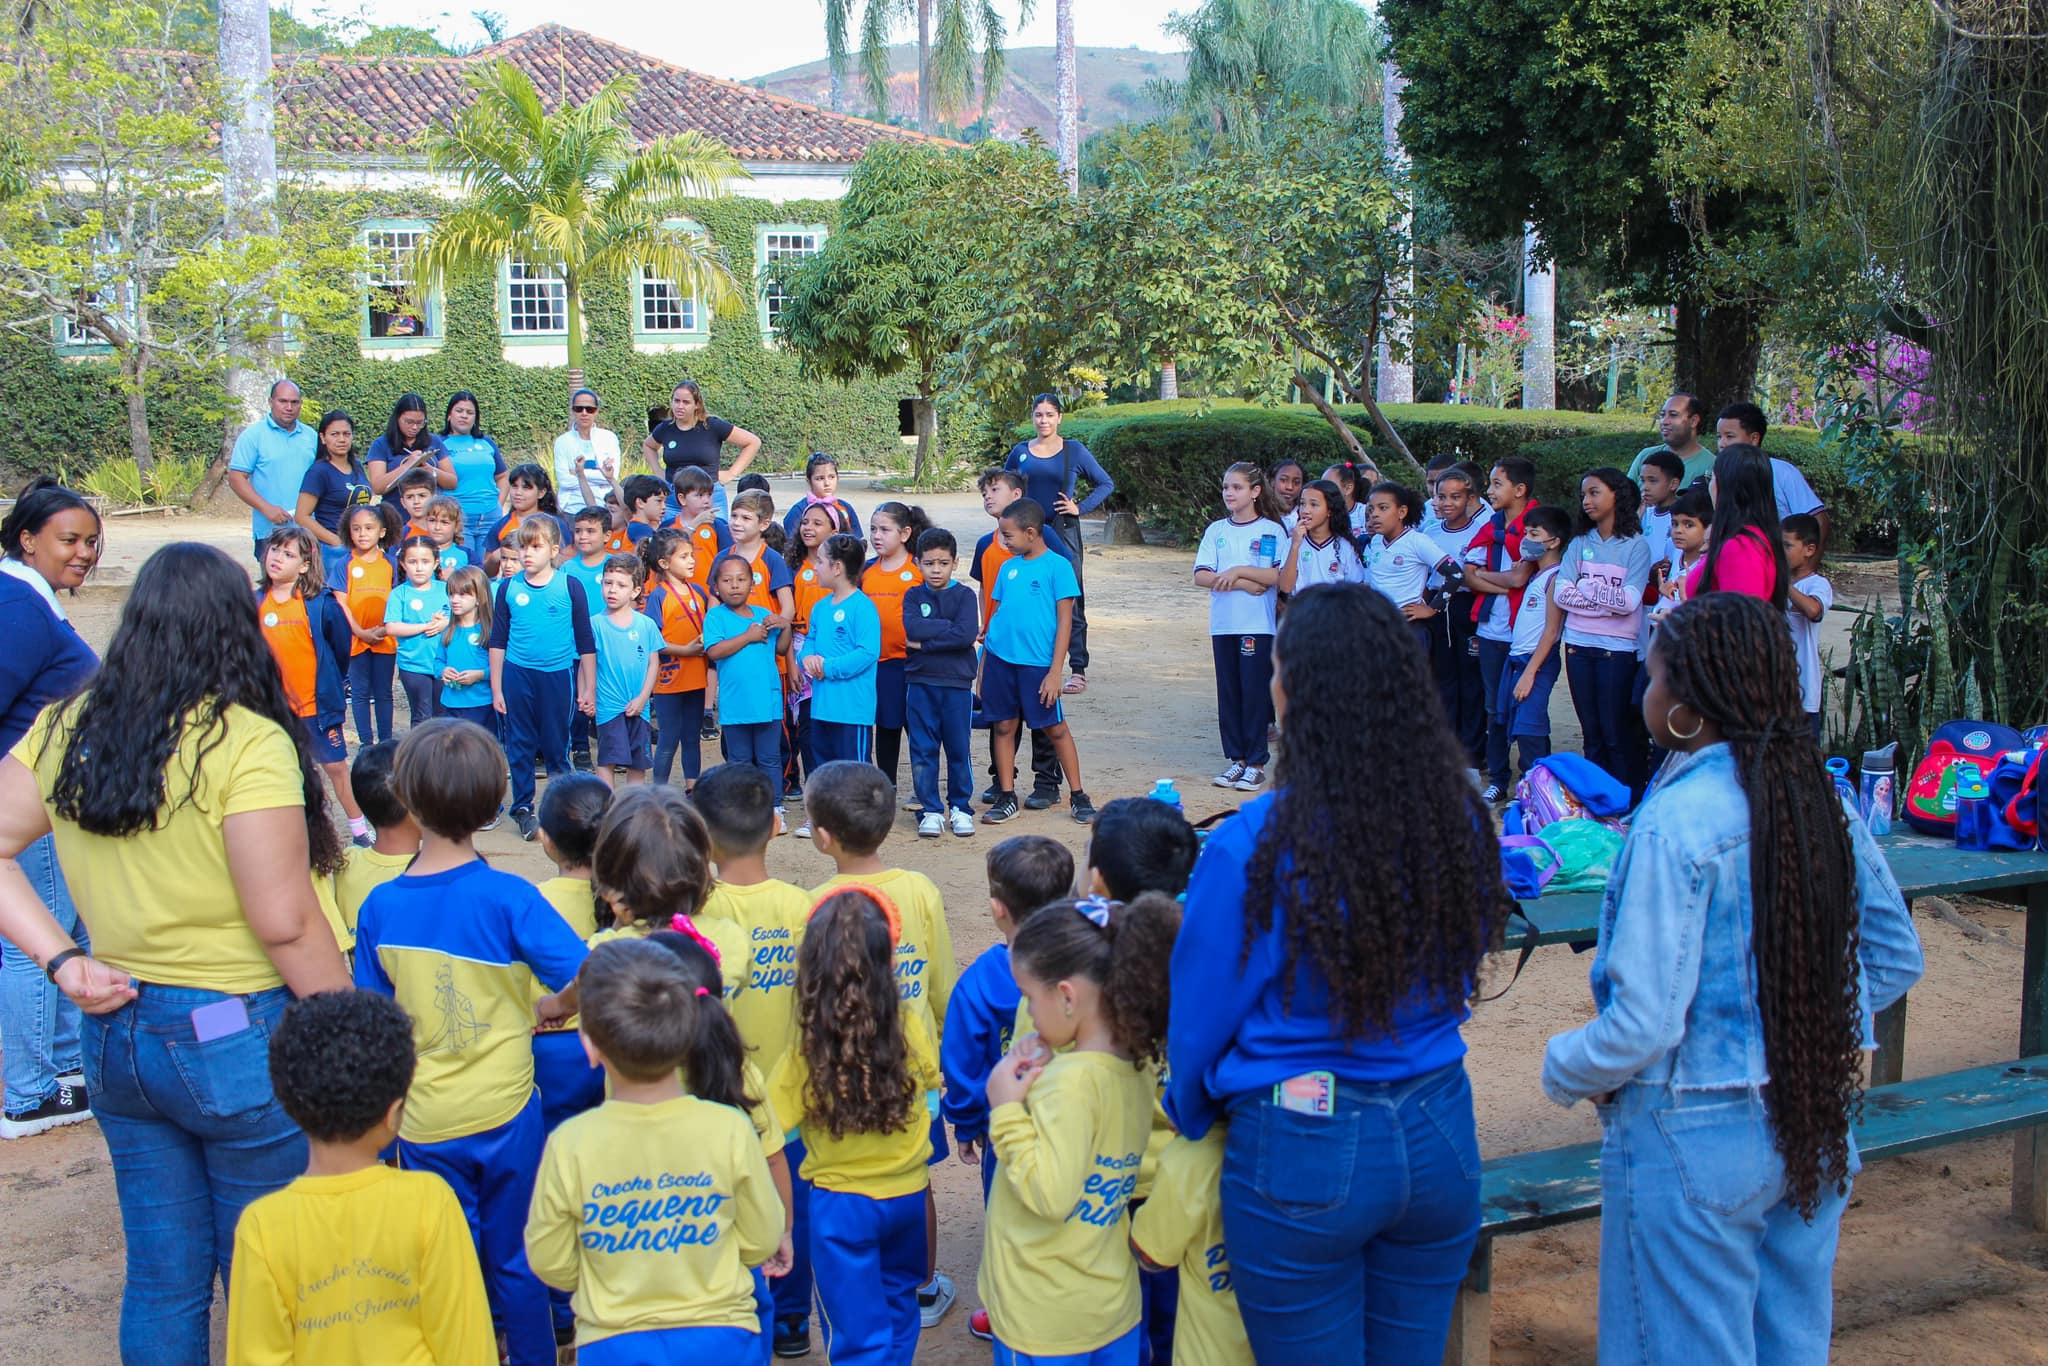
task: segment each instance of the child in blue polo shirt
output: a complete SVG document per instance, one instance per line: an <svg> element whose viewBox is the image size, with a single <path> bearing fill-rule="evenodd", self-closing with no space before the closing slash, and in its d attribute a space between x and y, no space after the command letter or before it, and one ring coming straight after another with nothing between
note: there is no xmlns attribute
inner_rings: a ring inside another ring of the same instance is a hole
<svg viewBox="0 0 2048 1366"><path fill-rule="evenodd" d="M1082 786L1077 750L1059 700L1079 583L1069 561L1048 551L1044 537L1045 511L1036 501L1024 497L1012 503L1002 516L999 532L1012 558L999 570L991 597L998 607L988 625L982 664L981 691L983 717L990 722L998 799L982 816L983 823L997 824L1017 816L1019 807L1012 784L1019 722L1043 733L1054 748L1069 785L1071 813L1076 823L1091 823L1096 812Z"/></svg>
<svg viewBox="0 0 2048 1366"><path fill-rule="evenodd" d="M635 602L647 571L639 556L621 552L607 559L601 581L604 612L593 625L597 653L596 704L593 718L596 738L596 772L609 785L615 785L614 769L619 783L645 783L651 766L650 731L647 714L665 643L656 622L636 609Z"/></svg>
<svg viewBox="0 0 2048 1366"><path fill-rule="evenodd" d="M398 677L408 702L409 726L416 726L438 714L437 700L443 663L443 635L448 625L449 601L446 586L436 578L439 551L430 538L423 536L406 537L400 548L399 563L405 577L386 598L384 614L385 635L397 640L396 663Z"/></svg>
<svg viewBox="0 0 2048 1366"><path fill-rule="evenodd" d="M811 605L805 653L798 663L812 680L811 731L815 762L819 765L838 760L868 762L876 708L876 676L881 647L881 627L878 608L857 586L865 564L865 550L856 536L832 535L820 546L816 569L817 580L828 596ZM798 833L808 838L808 827Z"/></svg>
<svg viewBox="0 0 2048 1366"><path fill-rule="evenodd" d="M571 772L568 751L568 719L572 708L587 715L595 710L595 648L589 603L581 584L555 569L560 524L550 517L533 517L521 522L513 537L524 569L522 574L498 583L489 644L493 705L501 716L504 746L511 777L513 815L524 840L534 840L539 828L534 809L536 756L545 761L550 778Z"/></svg>
<svg viewBox="0 0 2048 1366"><path fill-rule="evenodd" d="M779 656L787 650L789 618L769 612L748 600L754 589L752 566L737 554L721 556L713 572L713 587L717 602L706 615L702 638L706 657L718 668L721 730L727 761L758 766L779 784L781 780L782 679Z"/></svg>

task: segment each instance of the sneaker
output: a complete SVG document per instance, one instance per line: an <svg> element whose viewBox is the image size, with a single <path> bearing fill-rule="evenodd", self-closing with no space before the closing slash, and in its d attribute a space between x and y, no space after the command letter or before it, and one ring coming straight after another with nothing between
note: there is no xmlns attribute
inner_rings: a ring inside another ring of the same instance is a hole
<svg viewBox="0 0 2048 1366"><path fill-rule="evenodd" d="M1230 788L1243 776L1247 766L1241 761L1233 760L1227 767L1212 780L1212 785L1221 788Z"/></svg>
<svg viewBox="0 0 2048 1366"><path fill-rule="evenodd" d="M700 725L700 740L709 741L717 739L719 734L718 724L715 715L707 714Z"/></svg>
<svg viewBox="0 0 2048 1366"><path fill-rule="evenodd" d="M970 1335L981 1340L993 1342L994 1336L987 1310L978 1308L970 1314L969 1325Z"/></svg>
<svg viewBox="0 0 2048 1366"><path fill-rule="evenodd" d="M571 758L571 766L575 771L584 772L594 772L594 762L591 750L587 748L577 748L572 751Z"/></svg>
<svg viewBox="0 0 2048 1366"><path fill-rule="evenodd" d="M939 812L927 812L920 816L916 833L922 838L938 838L944 831L944 818Z"/></svg>
<svg viewBox="0 0 2048 1366"><path fill-rule="evenodd" d="M980 819L983 824L999 824L1015 817L1019 814L1019 806L1014 793L1002 793L989 809L982 813Z"/></svg>
<svg viewBox="0 0 2048 1366"><path fill-rule="evenodd" d="M1236 790L1246 792L1256 791L1264 784L1265 776L1262 768L1246 765L1231 786Z"/></svg>
<svg viewBox="0 0 2048 1366"><path fill-rule="evenodd" d="M949 1277L942 1273L936 1273L929 1285L921 1288L916 1292L922 1329L929 1329L937 1326L956 1301L957 1295L955 1288Z"/></svg>
<svg viewBox="0 0 2048 1366"><path fill-rule="evenodd" d="M1059 790L1055 789L1049 792L1035 789L1022 802L1026 810L1045 810L1057 803Z"/></svg>
<svg viewBox="0 0 2048 1366"><path fill-rule="evenodd" d="M807 818L789 833L791 837L803 840L810 840L812 832L811 824Z"/></svg>
<svg viewBox="0 0 2048 1366"><path fill-rule="evenodd" d="M808 1356L812 1352L808 1323L803 1323L792 1326L776 1325L772 1336L773 1353L776 1358L790 1359Z"/></svg>
<svg viewBox="0 0 2048 1366"><path fill-rule="evenodd" d="M539 831L539 822L532 807L521 806L514 809L511 814L519 830L522 839L530 842L536 839Z"/></svg>
<svg viewBox="0 0 2048 1366"><path fill-rule="evenodd" d="M1084 792L1075 791L1070 795L1071 817L1077 824L1093 824L1097 814L1092 802Z"/></svg>
<svg viewBox="0 0 2048 1366"><path fill-rule="evenodd" d="M1491 782L1481 791L1482 800L1490 804L1498 804L1506 800L1507 794L1504 784L1497 782Z"/></svg>
<svg viewBox="0 0 2048 1366"><path fill-rule="evenodd" d="M801 804L803 800L803 792L801 788L792 787L785 790L783 800L785 804L792 803Z"/></svg>
<svg viewBox="0 0 2048 1366"><path fill-rule="evenodd" d="M949 820L951 831L956 837L972 837L975 832L975 822L973 814L969 811L956 808L950 814Z"/></svg>
<svg viewBox="0 0 2048 1366"><path fill-rule="evenodd" d="M783 810L778 806L774 813L774 836L781 836L787 832L787 827Z"/></svg>
<svg viewBox="0 0 2048 1366"><path fill-rule="evenodd" d="M999 800L1002 794L997 788L992 785L980 794L979 801L984 805L992 805Z"/></svg>
<svg viewBox="0 0 2048 1366"><path fill-rule="evenodd" d="M92 1119L88 1096L80 1077L74 1075L58 1078L56 1090L36 1107L23 1111L6 1111L0 1118L0 1139L16 1139L30 1136L60 1127Z"/></svg>
<svg viewBox="0 0 2048 1366"><path fill-rule="evenodd" d="M480 831L487 831L496 828L502 821L504 814L504 808L500 807L489 820L480 827Z"/></svg>

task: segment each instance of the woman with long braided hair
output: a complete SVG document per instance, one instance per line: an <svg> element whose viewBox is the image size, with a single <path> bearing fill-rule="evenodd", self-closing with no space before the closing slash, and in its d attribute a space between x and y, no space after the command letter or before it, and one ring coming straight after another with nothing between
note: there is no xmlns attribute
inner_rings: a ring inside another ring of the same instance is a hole
<svg viewBox="0 0 2048 1366"><path fill-rule="evenodd" d="M1864 825L1840 804L1802 711L1797 664L1784 614L1757 597L1719 592L1688 601L1665 617L1652 646L1643 721L1671 756L1636 815L1608 886L1591 977L1597 1017L1549 1042L1542 1084L1560 1105L1592 1098L1604 1123L1599 1341L1602 1362L1769 1363L1784 1366L1827 1360L1831 1325L1831 1270L1850 1180L1859 1166L1849 1126L1861 1100L1861 1054L1873 1045L1873 1015L1902 996L1922 972L1921 951L1900 892Z"/></svg>
<svg viewBox="0 0 2048 1366"><path fill-rule="evenodd" d="M1467 777L1464 751L1446 723L1428 657L1387 595L1360 583L1310 587L1295 597L1275 639L1271 693L1285 735L1273 790L1246 803L1207 840L1187 888L1184 927L1171 959L1168 1108L1181 1132L1194 1140L1227 1121L1219 1199L1232 1283L1254 1355L1263 1362L1433 1362L1442 1358L1456 1294L1479 1227L1479 1156L1461 1027L1480 964L1511 911L1490 814Z"/></svg>

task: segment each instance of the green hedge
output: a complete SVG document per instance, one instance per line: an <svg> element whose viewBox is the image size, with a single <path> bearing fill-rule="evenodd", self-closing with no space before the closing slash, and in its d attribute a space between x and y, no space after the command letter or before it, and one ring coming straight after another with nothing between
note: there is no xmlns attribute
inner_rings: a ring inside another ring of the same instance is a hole
<svg viewBox="0 0 2048 1366"><path fill-rule="evenodd" d="M689 352L644 355L632 349L631 302L625 285L592 289L586 302L586 381L604 397L607 418L629 452L646 432L646 408L665 403L675 381L688 376L703 384L713 411L763 436L762 469L799 468L809 451L823 448L863 467L905 468L909 453L898 437L897 400L910 392L899 380L832 383L805 379L792 352L761 345L757 312L751 301L732 318L713 318L708 346ZM495 280L476 280L449 289L443 308L445 343L434 354L364 357L354 335L314 337L285 366L307 393L310 408L345 407L356 419L363 446L380 430L400 393L424 394L437 424L448 394L473 389L482 401L486 426L514 459L545 450L568 424L566 369L524 367L505 360L497 321ZM38 470L81 469L128 454L124 403L110 361L59 359L37 332L0 336L0 477L15 479ZM151 388L150 425L158 454L213 456L220 448L222 400L215 386L165 372ZM828 201L771 202L752 198L730 198L693 205L689 211L727 251L735 278L752 289L755 225L766 222L837 223L837 205ZM446 203L425 192L350 194L320 190L293 195L287 212L361 219L435 217ZM941 410L942 431L949 440L965 436L966 414Z"/></svg>

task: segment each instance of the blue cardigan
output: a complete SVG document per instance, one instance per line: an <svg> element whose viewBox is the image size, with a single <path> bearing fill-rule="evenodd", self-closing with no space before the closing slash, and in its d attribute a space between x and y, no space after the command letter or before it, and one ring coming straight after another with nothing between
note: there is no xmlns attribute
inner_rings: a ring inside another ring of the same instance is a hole
<svg viewBox="0 0 2048 1366"><path fill-rule="evenodd" d="M342 726L346 718L346 695L344 686L354 637L344 607L332 591L324 589L304 600L316 656L316 707L312 722L314 728L323 731ZM266 593L259 588L254 596L259 611Z"/></svg>
<svg viewBox="0 0 2048 1366"><path fill-rule="evenodd" d="M98 659L70 624L56 615L33 586L8 573L0 573L0 636L8 645L0 654L0 755L8 751L23 737L46 704L70 695L86 682L97 668Z"/></svg>

